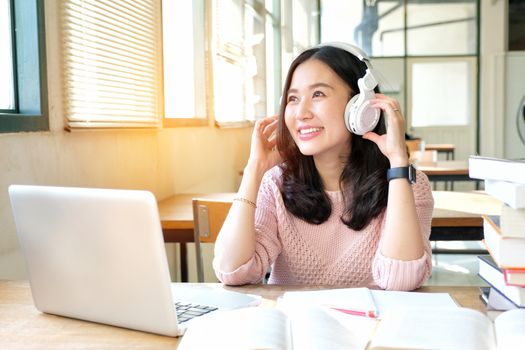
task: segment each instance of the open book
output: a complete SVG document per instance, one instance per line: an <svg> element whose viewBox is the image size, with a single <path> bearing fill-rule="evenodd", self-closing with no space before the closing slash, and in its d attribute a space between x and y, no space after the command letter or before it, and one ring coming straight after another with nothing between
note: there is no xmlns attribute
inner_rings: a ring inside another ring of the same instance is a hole
<svg viewBox="0 0 525 350"><path fill-rule="evenodd" d="M351 288L306 292L287 292L275 307L254 307L225 312L198 318L190 325L179 346L180 349L332 349L403 349L410 348L409 344L417 344L416 349L495 349L495 343L491 321L484 315L476 311L458 307L447 293L425 293L409 292L371 291L365 288ZM343 311L358 308L366 310L370 308L370 300L376 305L371 306L378 311L378 318L358 316ZM520 319L525 323L525 309ZM452 336L443 337L444 333Z"/></svg>
<svg viewBox="0 0 525 350"><path fill-rule="evenodd" d="M278 308L256 307L233 310L198 319L189 327L180 344L178 349L274 349L278 350L307 349L354 350L419 349L503 350L514 349L525 342L525 310L519 309L507 311L498 316L493 323L483 314L478 311L461 307L449 308L411 308L392 310L379 320L359 316L343 315L332 310L312 306L296 310L291 314L286 314Z"/></svg>

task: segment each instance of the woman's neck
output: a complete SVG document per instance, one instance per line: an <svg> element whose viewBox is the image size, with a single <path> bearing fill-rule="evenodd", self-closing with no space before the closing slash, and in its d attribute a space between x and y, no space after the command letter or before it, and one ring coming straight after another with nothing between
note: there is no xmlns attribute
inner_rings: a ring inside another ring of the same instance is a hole
<svg viewBox="0 0 525 350"><path fill-rule="evenodd" d="M330 191L340 191L340 179L346 160L338 157L330 159L321 159L314 157L314 161L315 165L323 183L325 190Z"/></svg>

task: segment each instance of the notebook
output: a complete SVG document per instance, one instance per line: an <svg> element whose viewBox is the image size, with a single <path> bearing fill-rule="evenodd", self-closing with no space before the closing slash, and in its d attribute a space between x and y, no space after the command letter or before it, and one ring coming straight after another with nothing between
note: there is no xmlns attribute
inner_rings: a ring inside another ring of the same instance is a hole
<svg viewBox="0 0 525 350"><path fill-rule="evenodd" d="M41 186L10 185L9 192L15 223L22 251L25 258L34 305L42 312L170 336L181 336L191 321L184 322L176 316L175 303L190 303L208 306L212 312L254 305L260 301L260 297L227 291L212 285L171 283L162 231L155 196L148 191Z"/></svg>

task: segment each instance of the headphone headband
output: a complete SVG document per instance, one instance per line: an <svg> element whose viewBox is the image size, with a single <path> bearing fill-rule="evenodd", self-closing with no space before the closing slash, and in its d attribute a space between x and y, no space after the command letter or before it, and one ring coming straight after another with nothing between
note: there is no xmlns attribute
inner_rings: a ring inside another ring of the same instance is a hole
<svg viewBox="0 0 525 350"><path fill-rule="evenodd" d="M335 42L327 42L316 45L314 48L330 47L334 47L346 51L350 53L366 64L368 69L372 69L372 67L369 58L365 52L360 48L354 45L344 42L339 42L333 41Z"/></svg>

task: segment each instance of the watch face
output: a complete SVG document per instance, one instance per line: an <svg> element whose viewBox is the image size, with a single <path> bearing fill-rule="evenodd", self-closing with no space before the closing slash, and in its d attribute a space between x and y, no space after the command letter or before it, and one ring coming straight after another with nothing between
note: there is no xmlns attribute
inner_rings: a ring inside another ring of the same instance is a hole
<svg viewBox="0 0 525 350"><path fill-rule="evenodd" d="M412 164L411 163L408 167L408 179L411 184L415 184L416 182L416 171Z"/></svg>

